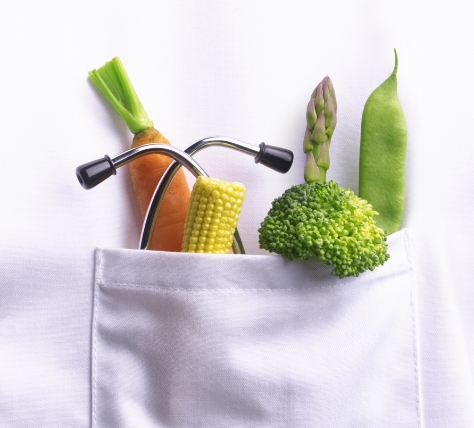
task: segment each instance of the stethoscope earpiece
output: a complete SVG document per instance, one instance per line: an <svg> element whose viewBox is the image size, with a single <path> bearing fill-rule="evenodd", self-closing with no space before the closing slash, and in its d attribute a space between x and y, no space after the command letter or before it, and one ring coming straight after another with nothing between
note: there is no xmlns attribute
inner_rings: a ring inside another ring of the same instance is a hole
<svg viewBox="0 0 474 428"><path fill-rule="evenodd" d="M90 189L94 187L111 176L116 174L116 169L113 164L109 156L105 155L104 158L98 159L87 163L80 166L76 168L76 175L78 180L82 187L86 189Z"/></svg>
<svg viewBox="0 0 474 428"><path fill-rule="evenodd" d="M260 148L259 154L255 158L255 163L259 163L280 173L285 173L289 171L292 165L294 156L292 151L282 148L274 146L266 145L263 141L259 146Z"/></svg>

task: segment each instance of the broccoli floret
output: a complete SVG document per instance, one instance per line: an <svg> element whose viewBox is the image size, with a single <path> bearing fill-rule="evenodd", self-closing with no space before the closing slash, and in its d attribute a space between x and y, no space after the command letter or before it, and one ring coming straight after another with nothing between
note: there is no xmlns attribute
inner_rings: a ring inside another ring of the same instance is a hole
<svg viewBox="0 0 474 428"><path fill-rule="evenodd" d="M389 258L387 251L387 236L383 229L377 227L374 218L378 214L367 201L358 197L349 189L339 187L335 181L317 182L294 185L273 201L271 208L259 229L259 243L261 248L281 255L290 260L306 260L314 256L318 257L323 264L335 266L331 273L339 277L356 276L367 270L372 270L381 265Z"/></svg>

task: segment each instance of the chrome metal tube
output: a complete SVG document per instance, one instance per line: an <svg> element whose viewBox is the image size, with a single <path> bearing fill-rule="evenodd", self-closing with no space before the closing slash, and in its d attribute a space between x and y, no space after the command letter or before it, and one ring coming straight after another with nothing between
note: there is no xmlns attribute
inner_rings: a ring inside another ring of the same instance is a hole
<svg viewBox="0 0 474 428"><path fill-rule="evenodd" d="M192 159L190 155L180 150L165 144L152 143L132 148L111 159L110 159L114 167L118 168L137 158L153 153L167 155L175 160L171 165L178 165L178 167L172 175L166 176L166 174L162 177L157 187L157 189L164 189L164 192L159 192L160 197L155 197L157 190L156 190L152 199L148 207L140 238L139 249L149 249L151 244L151 238L157 216L158 208L161 204L165 193L178 169L182 166L186 167L194 176L203 176L208 177L207 174L197 162ZM240 248L235 247L233 252L240 252ZM146 221L152 214L152 223ZM143 244L143 238L145 232L146 234L146 242Z"/></svg>
<svg viewBox="0 0 474 428"><path fill-rule="evenodd" d="M114 167L118 168L139 157L152 153L166 155L174 159L177 164L186 168L195 176L203 175L207 177L207 175L200 165L188 154L176 148L166 144L153 143L132 148L110 159Z"/></svg>
<svg viewBox="0 0 474 428"><path fill-rule="evenodd" d="M117 169L138 158L152 153L165 155L175 160L170 164L178 167L169 174L163 177L155 190L155 194L148 208L140 239L139 249L150 249L151 237L158 211L165 193L178 169L182 166L186 168L195 176L202 176L209 177L203 169L189 154L166 144L152 143L132 148L118 155L112 159L106 155L104 157L82 165L76 168L76 175L80 184L86 189L93 188L112 175L115 175ZM238 231L236 230L234 236L235 238L232 246L234 253L245 253ZM164 192L157 192L158 189L164 189ZM147 238L144 243L144 236ZM190 151L194 153L195 149ZM197 149L201 146L198 144Z"/></svg>
<svg viewBox="0 0 474 428"><path fill-rule="evenodd" d="M185 152L191 156L203 149L210 146L223 146L229 148L251 155L255 157L260 154L260 147L256 146L237 140L225 137L210 137L201 140L195 143L186 149Z"/></svg>
<svg viewBox="0 0 474 428"><path fill-rule="evenodd" d="M155 191L147 211L143 225L140 240L139 249L150 249L151 241L156 220L165 194L174 177L182 165L177 162L172 162L166 170ZM199 141L187 148L184 152L190 156L205 148L212 146L222 146L236 150L256 157L260 152L260 147L226 137L210 137ZM244 255L245 251L237 228L234 235L233 251Z"/></svg>
<svg viewBox="0 0 474 428"><path fill-rule="evenodd" d="M152 235L158 213L165 193L182 164L195 176L208 176L199 164L190 157L201 149L215 145L230 148L254 156L254 161L281 173L286 173L291 167L293 160L293 154L290 150L261 143L258 147L241 141L225 137L210 137L201 140L190 146L184 152L169 145L153 143L132 148L111 159L107 156L82 165L76 168L76 175L81 185L86 189L91 189L112 175L116 174L116 169L139 157L152 153L163 154L174 159L165 172L156 188L148 208L143 225L140 240L139 249L149 249ZM245 253L241 239L236 228L234 235L233 249L235 253Z"/></svg>

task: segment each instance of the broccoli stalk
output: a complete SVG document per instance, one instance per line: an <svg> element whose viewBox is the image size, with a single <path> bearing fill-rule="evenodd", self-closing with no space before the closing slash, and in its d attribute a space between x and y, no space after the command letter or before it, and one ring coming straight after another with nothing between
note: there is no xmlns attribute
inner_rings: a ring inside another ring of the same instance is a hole
<svg viewBox="0 0 474 428"><path fill-rule="evenodd" d="M349 276L357 276L363 272L384 264L389 257L387 253L387 233L376 225L375 218L378 214L368 202L355 195L350 189L342 188L334 181L326 182L326 172L329 167L329 147L336 124L336 113L337 107L334 90L328 76L313 91L307 110L307 126L303 146L307 158L304 170L305 183L293 186L272 202L272 207L258 229L260 248L279 254L290 260L305 260L317 257L322 263L333 266L332 274L342 278Z"/></svg>

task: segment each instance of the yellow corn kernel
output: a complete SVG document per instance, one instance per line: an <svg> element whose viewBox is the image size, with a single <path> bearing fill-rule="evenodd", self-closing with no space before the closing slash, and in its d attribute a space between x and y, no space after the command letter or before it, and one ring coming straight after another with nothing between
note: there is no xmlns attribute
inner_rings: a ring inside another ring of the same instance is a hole
<svg viewBox="0 0 474 428"><path fill-rule="evenodd" d="M185 231L182 244L182 252L205 253L225 254L229 253L233 242L233 237L241 210L245 193L245 188L243 184L235 182L225 182L217 179L199 176L196 180L192 190L185 226Z"/></svg>

